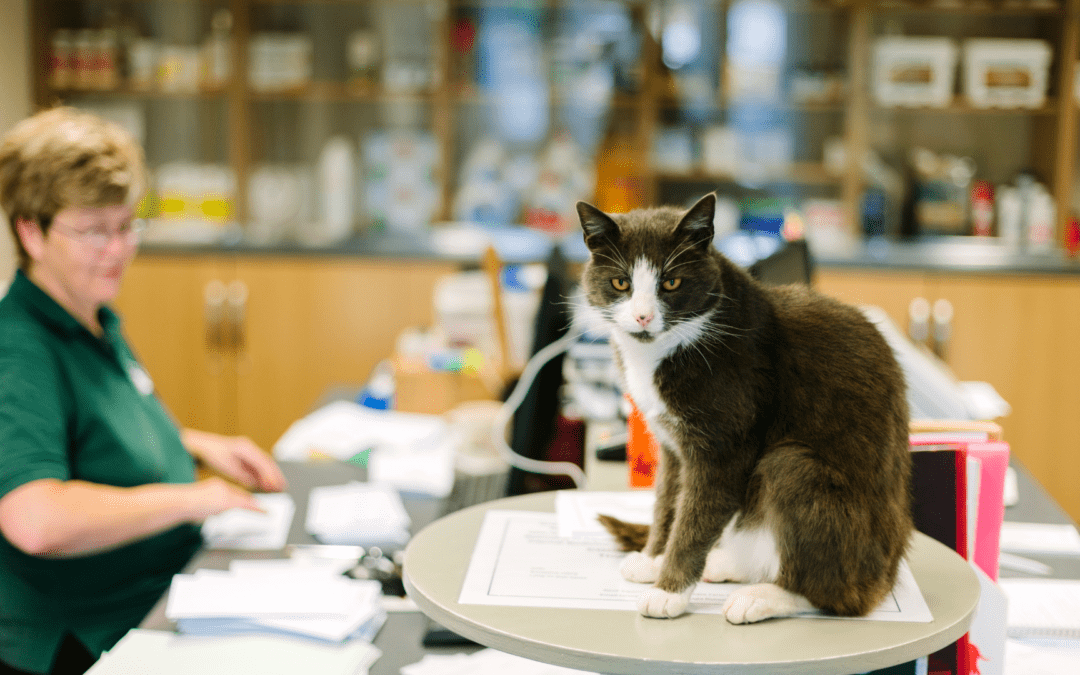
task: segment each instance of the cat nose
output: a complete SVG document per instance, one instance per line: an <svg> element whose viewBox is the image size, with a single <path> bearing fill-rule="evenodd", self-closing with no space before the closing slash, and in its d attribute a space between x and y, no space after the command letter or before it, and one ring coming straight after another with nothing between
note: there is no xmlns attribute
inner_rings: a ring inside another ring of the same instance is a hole
<svg viewBox="0 0 1080 675"><path fill-rule="evenodd" d="M649 323L653 320L654 316L651 312L648 314L640 314L636 316L636 319L639 324L643 328L647 327Z"/></svg>

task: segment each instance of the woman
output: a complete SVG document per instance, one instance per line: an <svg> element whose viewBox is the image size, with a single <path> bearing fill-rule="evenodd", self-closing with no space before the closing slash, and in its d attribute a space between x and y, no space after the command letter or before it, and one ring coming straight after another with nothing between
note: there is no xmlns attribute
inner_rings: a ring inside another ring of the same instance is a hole
<svg viewBox="0 0 1080 675"><path fill-rule="evenodd" d="M143 618L200 546L199 521L233 507L260 510L250 493L218 477L196 481L195 460L253 490L280 491L285 480L275 462L249 440L177 428L154 394L152 382L137 362L121 334L117 317L107 306L117 297L123 275L135 252L141 225L133 219L134 206L144 190L144 164L138 144L122 128L71 108L55 108L20 122L0 143L0 204L9 218L19 257L19 268L0 309L0 673L81 673Z"/></svg>

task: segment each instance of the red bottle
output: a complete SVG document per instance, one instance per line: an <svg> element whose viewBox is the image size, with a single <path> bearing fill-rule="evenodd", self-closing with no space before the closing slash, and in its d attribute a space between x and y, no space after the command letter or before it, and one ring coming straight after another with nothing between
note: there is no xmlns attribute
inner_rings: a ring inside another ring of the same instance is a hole
<svg viewBox="0 0 1080 675"><path fill-rule="evenodd" d="M972 184L971 193L971 207L972 235L987 237L992 235L994 204L994 195L992 183L986 181L976 181Z"/></svg>

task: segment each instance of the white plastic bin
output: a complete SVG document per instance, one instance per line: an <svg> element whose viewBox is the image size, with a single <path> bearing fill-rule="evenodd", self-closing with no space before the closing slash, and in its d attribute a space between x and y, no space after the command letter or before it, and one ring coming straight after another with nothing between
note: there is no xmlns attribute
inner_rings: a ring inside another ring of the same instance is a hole
<svg viewBox="0 0 1080 675"><path fill-rule="evenodd" d="M945 107L952 102L958 49L954 41L943 37L886 36L876 40L874 44L873 91L876 101L884 106L928 107Z"/></svg>
<svg viewBox="0 0 1080 675"><path fill-rule="evenodd" d="M970 104L977 108L1036 108L1045 104L1048 81L1048 71L1052 53L1049 44L1043 40L1026 39L980 38L966 40L963 45L964 67L964 87L965 95Z"/></svg>

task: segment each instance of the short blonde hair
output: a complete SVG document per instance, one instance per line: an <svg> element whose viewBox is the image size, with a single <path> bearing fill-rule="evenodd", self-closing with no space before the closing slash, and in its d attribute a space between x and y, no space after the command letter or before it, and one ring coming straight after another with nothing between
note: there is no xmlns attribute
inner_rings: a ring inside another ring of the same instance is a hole
<svg viewBox="0 0 1080 675"><path fill-rule="evenodd" d="M44 232L58 212L71 206L94 207L138 202L147 187L144 153L134 138L122 127L90 113L67 107L58 107L41 112L21 121L0 142L0 205L7 214L18 251L20 268L27 269L30 260L16 232L17 220L36 221Z"/></svg>

